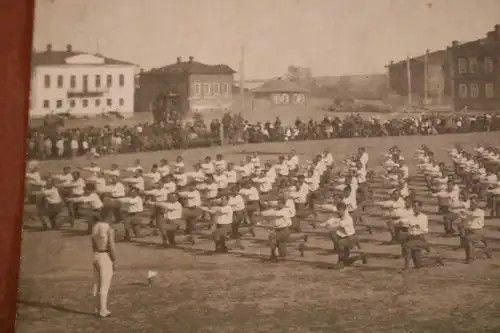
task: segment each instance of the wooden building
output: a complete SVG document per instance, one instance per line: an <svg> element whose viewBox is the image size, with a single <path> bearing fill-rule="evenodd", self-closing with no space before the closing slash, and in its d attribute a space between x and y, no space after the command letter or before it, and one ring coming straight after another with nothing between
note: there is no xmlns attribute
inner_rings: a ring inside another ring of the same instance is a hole
<svg viewBox="0 0 500 333"><path fill-rule="evenodd" d="M460 110L466 107L471 110L491 110L500 108L500 24L496 24L493 31L487 32L486 37L474 41L463 43L455 41L452 44L451 50L453 62L453 97L454 110Z"/></svg>
<svg viewBox="0 0 500 333"><path fill-rule="evenodd" d="M259 105L274 106L281 106L306 105L309 94L308 90L295 83L278 78L266 82L252 91L254 108Z"/></svg>
<svg viewBox="0 0 500 333"><path fill-rule="evenodd" d="M194 57L189 57L189 61L183 61L179 56L176 63L159 68L155 68L148 71L141 71L138 80L138 88L136 94L136 107L138 111L151 111L153 103L159 96L171 93L179 94L180 98L180 103L183 111L191 111L196 112L212 110L228 109L231 107L233 99L232 95L233 77L235 71L226 65L209 65L194 61Z"/></svg>

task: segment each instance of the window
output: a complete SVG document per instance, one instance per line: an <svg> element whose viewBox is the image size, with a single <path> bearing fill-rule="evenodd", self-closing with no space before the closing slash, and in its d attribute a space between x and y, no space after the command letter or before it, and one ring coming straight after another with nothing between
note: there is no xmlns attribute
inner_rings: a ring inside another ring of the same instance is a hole
<svg viewBox="0 0 500 333"><path fill-rule="evenodd" d="M95 86L96 88L100 88L101 86L101 77L100 75L96 75L95 78Z"/></svg>
<svg viewBox="0 0 500 333"><path fill-rule="evenodd" d="M56 108L62 108L63 104L62 100L57 100L56 103Z"/></svg>
<svg viewBox="0 0 500 333"><path fill-rule="evenodd" d="M58 75L57 78L57 87L59 88L63 88L63 77L62 75Z"/></svg>
<svg viewBox="0 0 500 333"><path fill-rule="evenodd" d="M201 94L201 85L200 83L196 83L195 86L195 96L200 96Z"/></svg>
<svg viewBox="0 0 500 333"><path fill-rule="evenodd" d="M70 108L74 108L76 105L76 101L74 100L69 100L69 104Z"/></svg>
<svg viewBox="0 0 500 333"><path fill-rule="evenodd" d="M43 108L47 108L46 109L50 107L50 105L49 100L44 100L43 103Z"/></svg>
<svg viewBox="0 0 500 333"><path fill-rule="evenodd" d="M121 98L119 100L119 105L122 106L124 105L124 100L125 99Z"/></svg>
<svg viewBox="0 0 500 333"><path fill-rule="evenodd" d="M229 88L229 83L224 83L223 89L223 93L224 95L228 95L230 91Z"/></svg>
<svg viewBox="0 0 500 333"><path fill-rule="evenodd" d="M44 78L44 87L46 88L50 88L50 82L51 84L50 75L45 75Z"/></svg>
<svg viewBox="0 0 500 333"><path fill-rule="evenodd" d="M107 99L107 106L110 107L112 106L112 99Z"/></svg>
<svg viewBox="0 0 500 333"><path fill-rule="evenodd" d="M87 99L83 99L82 101L82 105L84 108L88 107L88 100Z"/></svg>
<svg viewBox="0 0 500 333"><path fill-rule="evenodd" d="M458 61L458 70L459 74L466 74L467 72L467 60L463 58L459 58Z"/></svg>
<svg viewBox="0 0 500 333"><path fill-rule="evenodd" d="M488 73L492 73L494 71L494 67L493 60L491 57L486 57L484 62L485 72Z"/></svg>
<svg viewBox="0 0 500 333"><path fill-rule="evenodd" d="M122 74L120 74L119 77L119 86L122 87L125 85L125 76Z"/></svg>
<svg viewBox="0 0 500 333"><path fill-rule="evenodd" d="M469 58L469 72L472 73L477 73L478 65L477 58Z"/></svg>
<svg viewBox="0 0 500 333"><path fill-rule="evenodd" d="M71 75L70 78L70 88L75 88L76 86L76 77L75 75Z"/></svg>
<svg viewBox="0 0 500 333"><path fill-rule="evenodd" d="M220 95L220 85L221 84L218 83L214 84L214 95Z"/></svg>
<svg viewBox="0 0 500 333"><path fill-rule="evenodd" d="M459 97L463 99L467 98L467 85L465 84L459 84Z"/></svg>
<svg viewBox="0 0 500 333"><path fill-rule="evenodd" d="M111 87L112 85L112 75L108 74L106 80L106 85L107 87Z"/></svg>
<svg viewBox="0 0 500 333"><path fill-rule="evenodd" d="M479 88L477 84L471 84L470 87L470 97L473 98L478 98L479 96Z"/></svg>
<svg viewBox="0 0 500 333"><path fill-rule="evenodd" d="M488 83L486 84L485 85L485 97L488 99L494 98L494 85L492 83Z"/></svg>
<svg viewBox="0 0 500 333"><path fill-rule="evenodd" d="M83 75L83 89L84 91L88 91L88 75Z"/></svg>
<svg viewBox="0 0 500 333"><path fill-rule="evenodd" d="M203 94L206 95L211 95L211 85L208 83L204 83L203 88Z"/></svg>
<svg viewBox="0 0 500 333"><path fill-rule="evenodd" d="M100 106L101 102L101 100L100 99L96 99L95 102L95 106L98 107Z"/></svg>

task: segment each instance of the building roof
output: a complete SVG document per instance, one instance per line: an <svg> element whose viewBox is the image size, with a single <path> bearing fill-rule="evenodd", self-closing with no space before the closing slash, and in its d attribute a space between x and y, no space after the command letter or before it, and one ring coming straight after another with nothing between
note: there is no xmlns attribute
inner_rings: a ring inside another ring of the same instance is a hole
<svg viewBox="0 0 500 333"><path fill-rule="evenodd" d="M195 61L192 58L188 61L180 61L180 57L177 62L173 64L158 68L154 68L144 73L153 73L176 74L180 73L197 74L220 75L231 75L236 73L232 68L224 64L210 65Z"/></svg>
<svg viewBox="0 0 500 333"><path fill-rule="evenodd" d="M309 91L293 82L288 81L277 78L279 79L274 79L266 82L259 87L255 88L252 92L261 93L283 92L298 93L306 93Z"/></svg>
<svg viewBox="0 0 500 333"><path fill-rule="evenodd" d="M428 61L436 63L436 62L440 63L444 63L446 59L448 54L448 50L437 50L439 51L434 51L429 53L428 56ZM422 55L415 57L410 58L410 61L424 62L426 54L422 54ZM391 64L388 66L401 65L406 65L406 59Z"/></svg>
<svg viewBox="0 0 500 333"><path fill-rule="evenodd" d="M102 55L98 54L93 54L84 52L76 51L51 51L37 52L33 53L32 56L31 64L33 67L40 66L51 66L66 65L66 59L76 56L81 55L89 55L103 59L105 65L135 65L132 63L118 60L106 57Z"/></svg>

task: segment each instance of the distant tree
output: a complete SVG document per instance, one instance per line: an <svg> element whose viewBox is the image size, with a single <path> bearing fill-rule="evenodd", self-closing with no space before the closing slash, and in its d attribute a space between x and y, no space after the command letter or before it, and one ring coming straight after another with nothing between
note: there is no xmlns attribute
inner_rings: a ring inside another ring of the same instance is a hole
<svg viewBox="0 0 500 333"><path fill-rule="evenodd" d="M308 83L311 81L312 77L312 72L310 68L305 68L292 65L290 65L287 69L285 76L286 80L293 82L300 83Z"/></svg>

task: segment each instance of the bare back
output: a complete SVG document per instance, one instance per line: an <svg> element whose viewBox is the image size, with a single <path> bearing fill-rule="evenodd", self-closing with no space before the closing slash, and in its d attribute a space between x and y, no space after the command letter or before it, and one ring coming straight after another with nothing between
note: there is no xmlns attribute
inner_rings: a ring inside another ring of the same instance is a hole
<svg viewBox="0 0 500 333"><path fill-rule="evenodd" d="M91 234L92 243L92 247L94 252L104 252L109 250L109 240L110 228L109 224L101 222L97 222L94 226L92 230L92 236Z"/></svg>

